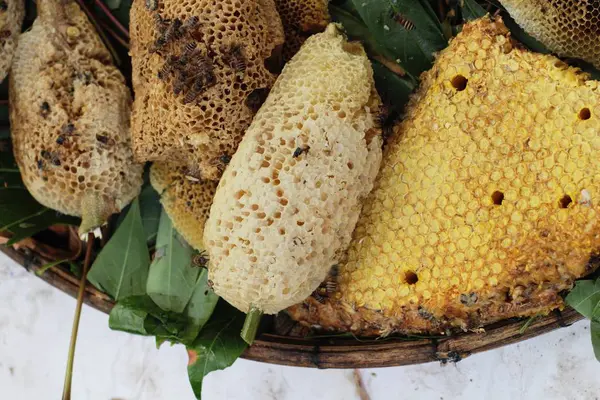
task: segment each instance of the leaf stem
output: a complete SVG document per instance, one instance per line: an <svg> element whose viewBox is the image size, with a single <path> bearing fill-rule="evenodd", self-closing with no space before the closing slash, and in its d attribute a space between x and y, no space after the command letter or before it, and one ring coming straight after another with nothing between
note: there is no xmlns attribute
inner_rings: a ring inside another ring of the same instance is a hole
<svg viewBox="0 0 600 400"><path fill-rule="evenodd" d="M87 245L83 270L79 287L76 308L73 323L68 355L66 372L63 391L62 400L71 400L71 393L73 368L76 344L81 313L85 289L87 273L91 262L91 258L94 239L95 237L93 232L88 232Z"/></svg>
<svg viewBox="0 0 600 400"><path fill-rule="evenodd" d="M129 32L114 16L102 0L95 0L96 5L100 8L109 20L124 34L127 39L129 39Z"/></svg>
<svg viewBox="0 0 600 400"><path fill-rule="evenodd" d="M127 49L129 49L129 43L118 34L106 24L104 22L100 22L100 24L103 28L109 35L113 37L113 39Z"/></svg>
<svg viewBox="0 0 600 400"><path fill-rule="evenodd" d="M244 341L250 345L252 345L253 341L254 341L263 312L255 306L251 305L250 310L247 314L243 327L241 331L240 335Z"/></svg>

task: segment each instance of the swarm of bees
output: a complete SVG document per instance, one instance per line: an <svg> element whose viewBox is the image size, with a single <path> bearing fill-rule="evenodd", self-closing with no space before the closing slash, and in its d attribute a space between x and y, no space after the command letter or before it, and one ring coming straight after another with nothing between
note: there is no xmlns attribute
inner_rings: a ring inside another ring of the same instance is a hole
<svg viewBox="0 0 600 400"><path fill-rule="evenodd" d="M158 37L149 51L159 53L164 51L167 44L182 40L187 34L188 38L181 47L178 55L170 54L166 59L158 74L158 78L162 80L173 79L173 93L177 96L183 93L183 104L192 103L209 88L218 83L214 70L213 60L201 50L197 48L197 42L191 35L200 24L199 18L195 15L182 21L178 18L171 20L162 18L157 11L154 16ZM238 78L243 78L246 70L246 60L242 46L234 43L230 46L220 48L223 63L235 71ZM147 0L146 5L147 9L151 11L158 9L157 0Z"/></svg>

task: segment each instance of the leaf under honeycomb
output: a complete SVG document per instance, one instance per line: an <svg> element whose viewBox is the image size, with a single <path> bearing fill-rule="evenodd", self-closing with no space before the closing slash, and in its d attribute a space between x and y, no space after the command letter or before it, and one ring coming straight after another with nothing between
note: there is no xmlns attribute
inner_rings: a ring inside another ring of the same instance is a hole
<svg viewBox="0 0 600 400"><path fill-rule="evenodd" d="M499 0L502 4L519 25L554 52L563 57L579 58L589 62L600 68L600 43L598 39L600 35L600 2L596 0Z"/></svg>
<svg viewBox="0 0 600 400"><path fill-rule="evenodd" d="M154 163L151 168L150 179L152 185L161 197L161 203L176 229L191 246L197 250L201 251L205 250L203 239L204 228L218 183L218 181L200 180L188 174L187 167L181 167L173 166L167 163Z"/></svg>
<svg viewBox="0 0 600 400"><path fill-rule="evenodd" d="M10 68L20 32L25 12L24 0L3 0L0 4L0 83L6 76Z"/></svg>
<svg viewBox="0 0 600 400"><path fill-rule="evenodd" d="M288 310L293 317L307 324L330 329L372 334L442 332L449 328L472 329L500 319L544 313L564 305L559 292L570 289L574 281L598 268L600 192L600 165L596 157L600 147L600 83L551 56L532 53L513 45L503 21L484 18L468 24L439 56L433 68L422 76L422 84L409 103L405 119L397 127L384 154L381 170L357 226L344 263L339 266L338 291L320 304L312 298Z"/></svg>
<svg viewBox="0 0 600 400"><path fill-rule="evenodd" d="M221 159L233 155L245 131L276 78L271 71L279 67L271 65L284 41L283 28L272 0L225 0L217 2L205 0L159 0L154 10L146 8L152 1L134 0L131 11L131 51L135 97L132 121L133 152L138 160L167 162L192 168L198 178L218 180L226 165ZM180 28L173 27L173 23L181 24Z"/></svg>
<svg viewBox="0 0 600 400"><path fill-rule="evenodd" d="M112 64L111 57L89 20L74 1L39 0L38 5L38 16L30 30L20 36L9 80L11 134L15 155L24 183L35 199L44 205L65 214L82 217L81 233L85 232L105 222L110 215L120 211L139 193L142 181L142 166L134 162L131 148L129 124L131 105L131 97L122 75Z"/></svg>
<svg viewBox="0 0 600 400"><path fill-rule="evenodd" d="M361 208L363 199L370 190L381 160L381 133L375 122L380 100L375 90L371 65L362 47L356 43L348 43L335 25L330 25L325 32L310 37L292 60L286 65L263 106L257 114L225 172L218 187L204 233L204 242L208 247L210 259L209 276L214 284L215 292L242 311L248 312L251 304L266 313L273 314L306 298L319 284L347 247Z"/></svg>

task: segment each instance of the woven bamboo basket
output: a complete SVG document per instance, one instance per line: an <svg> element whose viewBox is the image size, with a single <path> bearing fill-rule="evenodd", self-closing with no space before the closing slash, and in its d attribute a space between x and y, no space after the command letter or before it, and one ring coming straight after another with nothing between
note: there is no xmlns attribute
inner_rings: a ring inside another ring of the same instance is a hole
<svg viewBox="0 0 600 400"><path fill-rule="evenodd" d="M535 320L523 331L524 319L508 319L485 327L485 333L462 333L440 339L417 339L393 338L382 340L361 341L345 337L334 337L304 338L284 335L276 332L274 320L266 326L272 326L258 337L254 343L242 356L246 359L283 365L319 368L367 368L409 365L437 361L444 363L459 361L469 355L523 341L569 325L584 317L568 307L561 312L557 311L545 317ZM63 267L53 267L38 276L46 282L71 296L76 297L80 279ZM0 246L1 251L33 274L49 261L45 256L26 247L22 247L18 250L10 247ZM108 314L114 305L110 297L88 284L86 288L84 300L86 304Z"/></svg>

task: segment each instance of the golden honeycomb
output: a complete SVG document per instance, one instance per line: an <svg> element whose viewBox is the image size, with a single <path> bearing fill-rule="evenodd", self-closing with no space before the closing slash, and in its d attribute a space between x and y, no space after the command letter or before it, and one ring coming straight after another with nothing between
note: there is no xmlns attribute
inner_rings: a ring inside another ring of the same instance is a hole
<svg viewBox="0 0 600 400"><path fill-rule="evenodd" d="M324 328L374 334L398 332L442 332L448 328L472 329L500 319L545 313L564 304L559 292L572 288L574 280L591 272L598 265L592 261L600 248L599 212L600 198L600 163L596 155L600 148L600 83L551 56L532 53L511 44L510 34L500 19L485 18L466 25L461 33L439 55L433 68L422 76L422 84L409 103L405 119L397 125L384 154L380 174L364 206L345 260L339 266L337 280L339 289L321 304L312 298L288 310L295 319Z"/></svg>

